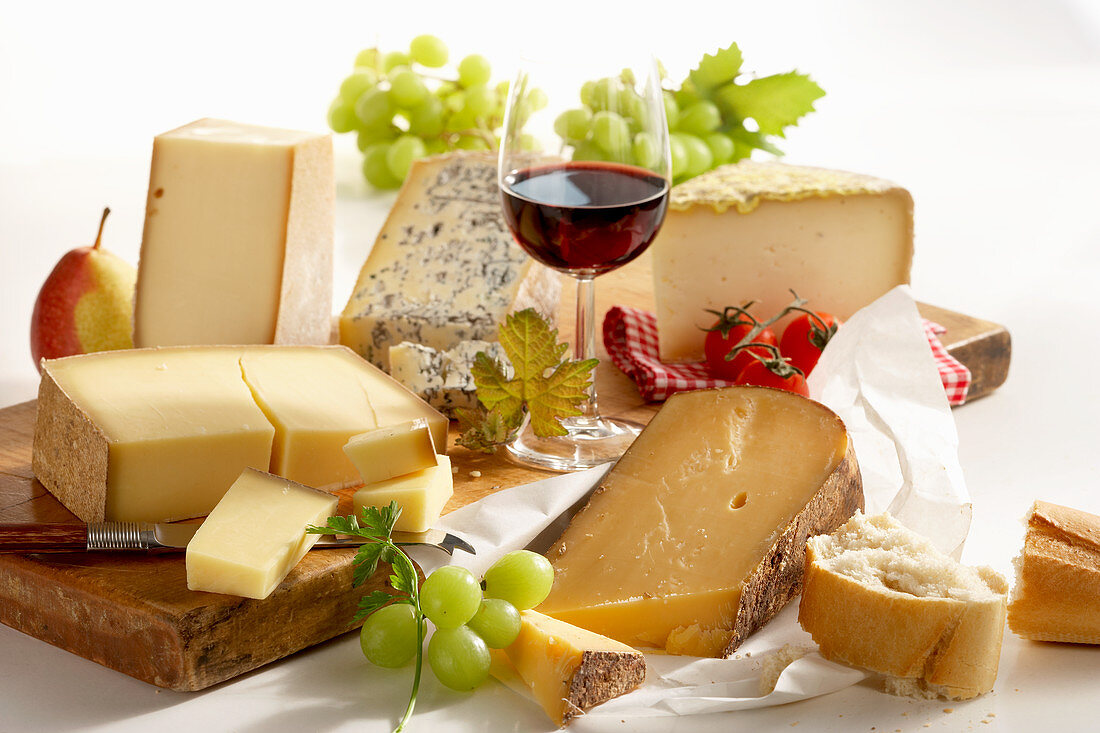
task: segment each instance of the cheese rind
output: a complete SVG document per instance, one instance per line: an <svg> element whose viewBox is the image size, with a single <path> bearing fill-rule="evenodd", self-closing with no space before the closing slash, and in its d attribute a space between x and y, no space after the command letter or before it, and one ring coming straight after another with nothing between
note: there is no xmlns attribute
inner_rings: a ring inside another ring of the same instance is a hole
<svg viewBox="0 0 1100 733"><path fill-rule="evenodd" d="M339 500L334 496L264 472L246 469L228 490L188 543L185 559L188 589L264 599L272 592L321 536L305 533L309 525L324 525L327 518L335 513Z"/></svg>
<svg viewBox="0 0 1100 733"><path fill-rule="evenodd" d="M395 425L377 428L351 437L343 447L344 452L357 469L364 484L370 484L429 468L437 464L435 447L426 420L418 419Z"/></svg>
<svg viewBox="0 0 1100 733"><path fill-rule="evenodd" d="M646 670L644 656L633 648L606 637L561 621L532 610L521 611L521 629L515 641L503 650L493 650L493 673L500 678L513 671L522 681L553 722L561 727L586 710L637 688L644 681Z"/></svg>
<svg viewBox="0 0 1100 733"><path fill-rule="evenodd" d="M334 210L333 158L331 136L204 119L155 137L146 214L135 298L134 341L136 346L279 343L325 344L330 336Z"/></svg>
<svg viewBox="0 0 1100 733"><path fill-rule="evenodd" d="M454 419L458 409L475 409L478 404L475 381L471 371L477 352L483 352L493 359L507 364L506 353L500 343L476 340L463 342L451 349L441 351L411 342L403 342L389 348L390 374L398 381L434 407Z"/></svg>
<svg viewBox="0 0 1100 733"><path fill-rule="evenodd" d="M752 386L674 394L603 481L547 555L555 568L555 585L541 607L544 613L632 645L665 648L667 652L707 656L728 655L797 594L801 581L803 547L808 537L839 525L863 504L861 481L845 428L837 416L820 404L787 392Z"/></svg>
<svg viewBox="0 0 1100 733"><path fill-rule="evenodd" d="M907 191L882 179L840 171L745 161L717 169L672 188L669 214L652 248L660 359L671 362L702 359L700 330L714 319L704 311L756 300L753 311L762 317L775 313L792 300L791 289L813 306L844 319L897 285L909 282L913 251L912 199Z"/></svg>
<svg viewBox="0 0 1100 733"><path fill-rule="evenodd" d="M552 320L557 317L560 282L558 274L534 262L515 244L502 216L497 181L496 156L488 153L457 153L415 161L396 202L371 251L340 319L340 342L389 372L388 348L407 341L444 351L468 340L496 341L498 325L507 313L531 306Z"/></svg>
<svg viewBox="0 0 1100 733"><path fill-rule="evenodd" d="M446 503L453 494L453 478L449 457L438 454L436 465L408 474L367 485L355 492L353 501L355 516L360 516L364 507L373 506L385 506L395 500L401 507L401 514L393 529L398 531L421 532L429 530L438 520Z"/></svg>

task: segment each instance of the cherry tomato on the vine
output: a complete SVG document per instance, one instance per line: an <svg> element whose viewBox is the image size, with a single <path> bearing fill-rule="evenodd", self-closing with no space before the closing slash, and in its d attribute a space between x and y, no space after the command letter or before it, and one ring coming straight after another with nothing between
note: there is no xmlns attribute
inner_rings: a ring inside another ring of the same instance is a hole
<svg viewBox="0 0 1100 733"><path fill-rule="evenodd" d="M782 354L789 359L792 364L808 375L816 365L825 346L842 323L832 315L824 312L815 312L812 316L806 313L800 315L789 323L783 333L779 344Z"/></svg>
<svg viewBox="0 0 1100 733"><path fill-rule="evenodd" d="M772 387L785 390L808 397L809 391L805 377L797 371L791 370L788 376L777 375L767 363L753 359L752 363L747 365L734 381L738 385L746 385Z"/></svg>
<svg viewBox="0 0 1100 733"><path fill-rule="evenodd" d="M765 358L771 355L768 350L761 348L744 349L728 362L725 357L752 329L756 324L755 319L743 314L730 315L730 311L735 309L727 308L725 313L721 315L707 332L704 342L704 351L707 369L711 376L721 379L735 380L740 373L754 359L749 350ZM763 343L778 347L779 342L774 332L769 328L765 328L753 338L753 343Z"/></svg>

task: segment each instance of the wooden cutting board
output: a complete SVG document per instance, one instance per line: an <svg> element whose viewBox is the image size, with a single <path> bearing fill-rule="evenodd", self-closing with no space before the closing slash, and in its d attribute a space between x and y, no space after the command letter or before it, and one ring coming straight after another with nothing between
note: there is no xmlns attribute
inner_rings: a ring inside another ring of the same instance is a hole
<svg viewBox="0 0 1100 733"><path fill-rule="evenodd" d="M389 569L383 568L359 590L351 590L353 550L338 549L311 551L269 598L261 601L186 590L183 555L122 554L0 555L0 622L115 670L159 686L184 691L200 690L346 632L361 594L384 586ZM33 478L30 461L36 404L30 402L0 410L0 522L74 522L78 521ZM1007 375L1011 347L1007 330L996 324L922 304L921 313L949 329L943 340L949 351L973 371L972 400L998 387ZM452 511L499 490L544 478L550 474L517 466L498 456L478 454L453 446L453 425L449 453L457 470L455 492L445 511ZM607 361L601 348L602 365L596 379L602 411L646 423L659 407L642 401L630 380ZM648 266L644 259L597 280L597 314L616 303L653 309ZM563 296L562 336L571 338L573 291L570 281ZM350 489L342 494L340 512L350 512Z"/></svg>

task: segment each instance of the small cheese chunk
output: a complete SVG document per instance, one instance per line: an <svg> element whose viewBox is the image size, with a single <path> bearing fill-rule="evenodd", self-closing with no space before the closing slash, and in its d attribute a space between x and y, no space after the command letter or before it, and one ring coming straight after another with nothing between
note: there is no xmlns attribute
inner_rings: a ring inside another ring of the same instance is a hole
<svg viewBox="0 0 1100 733"><path fill-rule="evenodd" d="M745 161L724 166L673 187L667 219L651 248L653 266L660 358L667 362L701 360L703 343L700 330L714 319L704 311L756 300L753 312L762 318L777 312L792 299L792 289L814 307L845 319L897 285L909 282L913 250L912 198L907 191L887 181L840 171Z"/></svg>
<svg viewBox="0 0 1100 733"><path fill-rule="evenodd" d="M502 650L494 650L491 670L498 679L514 672L529 689L535 699L555 724L562 726L586 710L635 689L644 681L646 670L644 656L629 646L531 610L521 611L522 624L519 635L511 645Z"/></svg>
<svg viewBox="0 0 1100 733"><path fill-rule="evenodd" d="M334 196L332 143L329 135L268 128L205 118L155 138L135 300L134 337L135 346L281 343L328 344L332 304Z"/></svg>
<svg viewBox="0 0 1100 733"><path fill-rule="evenodd" d="M341 449L351 436L376 427L376 417L368 396L368 386L364 377L365 362L345 351L321 350L306 348L282 349L276 350L255 350L244 354L241 359L242 373L257 402L276 430L270 470L277 475L317 488L346 486L358 483L358 471Z"/></svg>
<svg viewBox="0 0 1100 733"><path fill-rule="evenodd" d="M364 484L371 484L418 471L437 465L436 451L426 420L418 419L394 425L379 428L351 437L343 447L345 453L358 470Z"/></svg>
<svg viewBox="0 0 1100 733"><path fill-rule="evenodd" d="M485 153L459 153L416 160L364 266L340 320L340 342L389 372L388 349L406 340L439 350L448 350L467 340L497 340L498 326L508 312L532 306L551 319L556 318L561 285L558 274L531 260L514 241L504 221L499 196L496 155Z"/></svg>
<svg viewBox="0 0 1100 733"><path fill-rule="evenodd" d="M401 507L402 513L395 526L397 531L422 532L429 530L438 520L444 507L453 493L453 477L449 457L438 454L436 465L405 475L368 485L355 492L353 499L355 515L360 516L364 506L385 506L395 500Z"/></svg>
<svg viewBox="0 0 1100 733"><path fill-rule="evenodd" d="M500 361L506 361L506 353L500 343L476 340L462 342L452 349L441 351L419 344L405 342L389 348L390 374L398 381L434 407L452 418L456 418L456 410L476 408L478 401L475 382L471 370L477 352L485 352L490 358Z"/></svg>
<svg viewBox="0 0 1100 733"><path fill-rule="evenodd" d="M555 585L540 608L544 613L632 645L662 648L671 653L705 656L727 655L799 592L804 544L809 535L837 527L864 503L859 474L844 426L836 415L815 401L787 392L757 386L680 393L670 398L611 471L547 555L555 569Z"/></svg>
<svg viewBox="0 0 1100 733"><path fill-rule="evenodd" d="M308 525L322 525L337 509L338 499L334 496L261 471L246 469L233 484L196 532L186 550L186 568L188 589L264 599L272 592L321 536L305 533Z"/></svg>

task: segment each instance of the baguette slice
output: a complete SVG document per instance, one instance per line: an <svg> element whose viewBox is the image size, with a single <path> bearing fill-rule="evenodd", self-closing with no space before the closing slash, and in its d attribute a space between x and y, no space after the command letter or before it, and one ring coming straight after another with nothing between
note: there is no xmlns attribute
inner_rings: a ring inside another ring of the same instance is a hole
<svg viewBox="0 0 1100 733"><path fill-rule="evenodd" d="M989 567L967 568L937 550L929 540L908 530L889 514L870 517L858 514L830 535L820 535L808 541L803 594L799 610L799 623L810 633L825 658L870 669L888 676L887 691L918 697L938 696L959 700L972 698L991 690L996 678L1005 620L1007 581Z"/></svg>
<svg viewBox="0 0 1100 733"><path fill-rule="evenodd" d="M1008 622L1012 632L1027 639L1059 642L1100 644L1100 516L1037 500L1029 515L1023 550L1015 561L1017 577L1008 611Z"/></svg>

